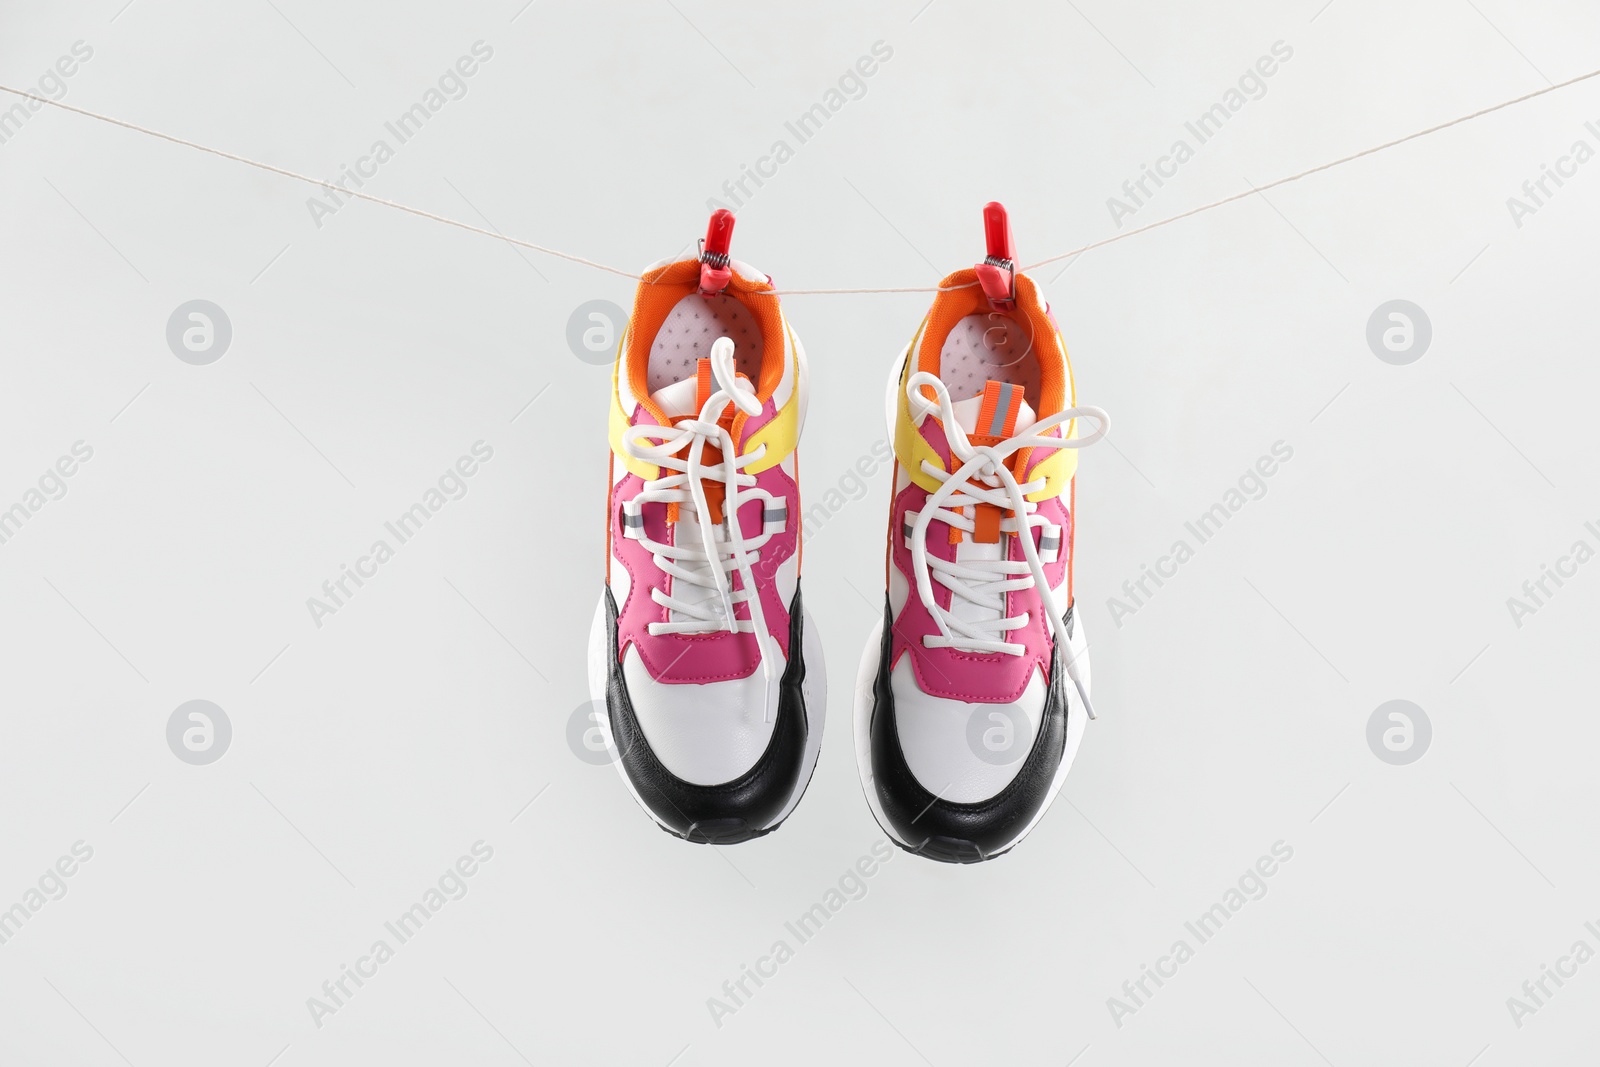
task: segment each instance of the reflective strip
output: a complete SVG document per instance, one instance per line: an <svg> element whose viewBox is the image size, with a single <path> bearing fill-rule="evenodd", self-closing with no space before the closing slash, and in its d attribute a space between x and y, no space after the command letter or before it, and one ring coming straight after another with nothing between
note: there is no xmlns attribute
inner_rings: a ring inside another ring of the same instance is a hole
<svg viewBox="0 0 1600 1067"><path fill-rule="evenodd" d="M1053 525L1042 527L1038 547L1041 563L1054 563L1059 559L1061 543L1061 528Z"/></svg>
<svg viewBox="0 0 1600 1067"><path fill-rule="evenodd" d="M1013 396L1017 393L1017 387L1013 384L1003 384L993 415L989 429L989 433L994 436L1006 436L1006 428L1007 416L1010 411Z"/></svg>
<svg viewBox="0 0 1600 1067"><path fill-rule="evenodd" d="M1011 383L999 382L991 379L985 382L978 417L975 424L975 431L980 438L985 438L992 442L1006 439L1013 435L1024 392L1021 387Z"/></svg>
<svg viewBox="0 0 1600 1067"><path fill-rule="evenodd" d="M920 513L908 511L904 513L902 520L902 537L907 549L911 547L912 536L914 524L918 518Z"/></svg>

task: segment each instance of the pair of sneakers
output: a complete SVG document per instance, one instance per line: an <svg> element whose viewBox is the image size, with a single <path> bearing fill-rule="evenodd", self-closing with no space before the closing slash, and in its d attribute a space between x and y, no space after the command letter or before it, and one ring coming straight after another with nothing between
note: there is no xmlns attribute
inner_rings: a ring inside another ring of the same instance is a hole
<svg viewBox="0 0 1600 1067"><path fill-rule="evenodd" d="M786 820L809 784L821 747L827 691L821 641L801 596L802 518L796 451L807 408L810 368L767 275L729 257L732 213L718 211L697 257L657 265L644 274L617 356L611 402L606 587L590 635L589 672L602 735L631 794L665 831L694 842L732 844L768 834ZM887 538L884 616L865 648L855 692L855 740L862 787L879 826L902 848L938 861L973 863L1005 853L1033 828L1061 787L1091 711L1087 650L1072 596L1075 450L1105 435L1106 413L1078 405L1058 326L1032 280L1017 272L1004 208L984 208L989 254L981 265L949 274L915 336L894 362L886 411L896 463Z"/></svg>

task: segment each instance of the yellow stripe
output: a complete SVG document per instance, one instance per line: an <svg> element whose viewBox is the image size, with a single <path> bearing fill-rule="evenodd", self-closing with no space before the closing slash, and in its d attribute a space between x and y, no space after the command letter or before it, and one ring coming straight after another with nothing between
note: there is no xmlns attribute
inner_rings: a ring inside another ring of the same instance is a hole
<svg viewBox="0 0 1600 1067"><path fill-rule="evenodd" d="M756 474L775 466L796 449L801 428L799 382L796 376L795 387L787 403L776 412L772 420L746 439L744 446L745 452L752 452L761 445L766 445L767 450L760 460L743 468L747 473ZM661 467L630 457L622 448L623 435L630 424L630 415L622 410L617 382L621 364L619 348L619 359L613 375L612 402L609 421L609 439L612 452L628 471L647 481L662 477ZM790 343L792 349L793 341L791 332Z"/></svg>
<svg viewBox="0 0 1600 1067"><path fill-rule="evenodd" d="M625 329L619 342L617 356L613 366L613 384L608 424L608 435L611 451L618 461L630 472L645 480L653 480L662 476L659 466L647 463L631 457L622 448L625 430L629 427L630 414L623 411L620 400L619 379L624 360L623 355L628 338L629 331Z"/></svg>
<svg viewBox="0 0 1600 1067"><path fill-rule="evenodd" d="M646 463L629 455L622 447L625 432L630 424L628 416L623 413L618 395L614 391L609 420L609 438L611 450L618 461L630 472L647 481L661 477L661 471L658 465Z"/></svg>
<svg viewBox="0 0 1600 1067"><path fill-rule="evenodd" d="M922 464L926 461L940 471L948 471L942 457L920 432L912 420L905 385L914 371L922 335L927 323L925 318L908 350L899 383L894 447L899 463L913 483L930 493L936 491L942 483L923 471ZM1045 486L1026 496L1030 502L1039 502L1059 496L1066 492L1078 468L1077 449L1057 449L1032 468L1028 480L1045 478ZM1069 406L1075 403L1075 390L1069 360L1066 364ZM1070 439L1078 438L1076 419L1067 424L1066 436ZM1055 338L1065 361L1065 346L1057 330Z"/></svg>
<svg viewBox="0 0 1600 1067"><path fill-rule="evenodd" d="M744 469L747 473L756 474L776 466L796 448L801 430L800 417L800 384L798 374L798 359L796 356L796 372L790 397L783 407L776 412L772 420L746 439L742 449L747 453L754 452L760 445L766 445L767 450L760 460L747 465ZM793 333L785 319L784 325L791 353L795 350Z"/></svg>
<svg viewBox="0 0 1600 1067"><path fill-rule="evenodd" d="M1027 495L1026 499L1032 502L1040 502L1057 497L1066 492L1076 472L1078 464L1078 449L1060 449L1053 451L1051 455L1028 471L1030 481L1042 477L1046 479L1046 483L1039 491ZM1075 406L1076 401L1075 386L1069 357L1063 340L1058 329L1054 335L1062 356L1067 376L1067 407ZM1076 419L1066 424L1064 437L1075 440L1078 436Z"/></svg>
<svg viewBox="0 0 1600 1067"><path fill-rule="evenodd" d="M947 471L943 458L919 431L912 419L905 387L910 376L914 373L921 339L928 320L926 316L907 350L897 391L897 409L894 448L901 467L915 484L929 493L936 491L941 483L923 471L924 460L941 471Z"/></svg>

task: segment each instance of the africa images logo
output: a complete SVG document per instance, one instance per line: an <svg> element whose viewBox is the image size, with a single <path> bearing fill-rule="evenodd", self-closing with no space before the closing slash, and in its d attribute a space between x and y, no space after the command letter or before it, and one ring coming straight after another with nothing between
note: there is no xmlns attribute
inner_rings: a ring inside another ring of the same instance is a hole
<svg viewBox="0 0 1600 1067"><path fill-rule="evenodd" d="M352 185L358 190L377 175L380 168L394 158L399 148L416 136L428 122L451 102L463 99L469 92L468 82L494 55L493 47L479 39L470 47L470 54L462 55L436 79L436 84L428 87L419 100L383 126L388 136L376 139L365 153L352 164L342 166L338 174L327 183L338 188L325 188L321 199L310 197L305 203L315 227L321 229L326 218L334 215L347 204Z"/></svg>
<svg viewBox="0 0 1600 1067"><path fill-rule="evenodd" d="M337 1014L367 982L378 976L381 967L393 959L399 948L408 943L451 902L463 900L470 890L470 882L494 856L494 848L481 838L470 846L470 854L463 854L444 870L423 892L418 900L392 920L383 923L386 936L376 938L365 953L355 958L353 965L341 963L337 975L323 982L320 994L307 997L306 1006L315 1028L322 1029L327 1017Z"/></svg>
<svg viewBox="0 0 1600 1067"><path fill-rule="evenodd" d="M398 548L413 539L427 522L451 502L464 498L469 492L469 481L494 455L494 447L480 439L439 476L436 486L427 489L420 499L383 526L395 544L382 537L375 539L365 554L358 557L353 564L341 564L338 576L324 581L321 590L323 597L309 596L306 605L315 628L322 629L325 617L336 615L367 582L379 575L380 567L394 558Z"/></svg>
<svg viewBox="0 0 1600 1067"><path fill-rule="evenodd" d="M1120 231L1126 221L1147 205L1167 182L1177 177L1181 168L1196 156L1200 148L1219 134L1228 122L1251 102L1261 100L1269 90L1268 81L1294 56L1294 49L1282 39L1271 45L1270 54L1260 56L1222 95L1220 99L1184 125L1184 135L1176 138L1167 152L1156 159L1153 164L1142 164L1140 176L1124 181L1121 190L1123 197L1113 196L1107 198L1107 207L1113 222Z"/></svg>
<svg viewBox="0 0 1600 1067"><path fill-rule="evenodd" d="M1269 882L1294 856L1294 847L1281 839L1271 845L1269 852L1258 857L1221 896L1195 919L1184 923L1185 936L1176 938L1166 953L1156 958L1153 964L1141 964L1137 977L1125 980L1120 991L1122 996L1113 995L1107 998L1107 1008L1117 1029L1122 1029L1127 1018L1137 1015L1168 981L1177 977L1181 968L1195 957L1198 948L1212 941L1224 927L1250 903L1262 900L1269 892Z"/></svg>

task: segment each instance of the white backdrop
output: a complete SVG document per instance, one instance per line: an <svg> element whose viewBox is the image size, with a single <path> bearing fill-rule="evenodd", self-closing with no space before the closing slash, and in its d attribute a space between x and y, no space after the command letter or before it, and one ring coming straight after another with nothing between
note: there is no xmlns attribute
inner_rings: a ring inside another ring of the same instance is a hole
<svg viewBox="0 0 1600 1067"><path fill-rule="evenodd" d="M806 545L804 589L828 651L832 719L811 791L780 834L726 851L662 835L581 744L584 637L601 581L607 370L569 336L591 300L629 305L627 281L362 202L314 211L308 186L55 110L0 111L0 498L3 701L0 814L0 1063L66 1065L582 1064L1055 1063L1507 1064L1572 1062L1591 1049L1600 987L1593 660L1600 589L1592 265L1600 208L1600 82L1592 82L1040 271L1073 354L1081 399L1113 413L1112 437L1082 456L1077 582L1099 709L1060 802L1016 853L973 869L894 857L850 877L881 837L859 792L848 724L851 678L878 609L888 473L877 459L885 368L926 307L923 295L792 297L785 305L815 368L801 489L832 512ZM54 5L4 2L0 82L321 177L363 172L367 192L633 269L685 248L703 232L710 197L740 208L733 251L793 287L924 285L982 256L981 203L1005 201L1029 263L1584 72L1600 45L1600 13L1573 0L1186 4L827 2L760 9L682 0L620 4L117 0ZM1411 303L1408 351L1369 345L1369 319L1395 299ZM385 528L433 490L439 507L403 542ZM831 917L803 943L785 926L820 902ZM1172 175L1118 219L1146 165ZM212 735L184 737L193 700L211 701ZM1203 543L1186 527L1219 502L1229 517ZM1228 117L1202 145L1188 125L1220 103ZM787 126L819 103L829 118L803 140ZM1248 474L1276 446L1292 454L1259 482ZM184 337L196 299L214 331ZM421 902L422 928L386 927Z"/></svg>

